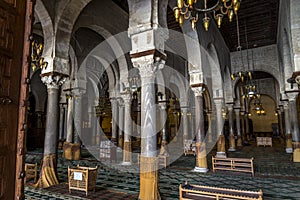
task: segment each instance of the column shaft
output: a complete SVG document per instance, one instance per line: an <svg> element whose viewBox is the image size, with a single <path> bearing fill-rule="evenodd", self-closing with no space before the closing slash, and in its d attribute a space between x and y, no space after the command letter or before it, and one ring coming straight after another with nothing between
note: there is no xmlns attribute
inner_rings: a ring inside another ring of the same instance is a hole
<svg viewBox="0 0 300 200"><path fill-rule="evenodd" d="M64 137L64 108L63 104L60 104L60 108L59 106L60 110L59 125L59 140L62 141Z"/></svg>
<svg viewBox="0 0 300 200"><path fill-rule="evenodd" d="M132 127L133 121L132 123L131 112L131 99L130 94L125 94L127 95L122 95L124 102L125 108L125 112L124 116L125 120L124 125L124 139L123 158L123 164L126 165L130 165L132 161L132 155L131 150L132 152L131 145Z"/></svg>
<svg viewBox="0 0 300 200"><path fill-rule="evenodd" d="M124 123L124 106L122 100L119 100L119 119L118 117L119 124L118 122L119 126L119 131L118 146L122 148L123 148L123 139Z"/></svg>
<svg viewBox="0 0 300 200"><path fill-rule="evenodd" d="M217 148L217 152L216 157L226 157L225 146L225 138L223 133L223 129L224 121L222 114L223 101L218 99L216 100L215 101L216 110L217 126L217 135L218 139Z"/></svg>
<svg viewBox="0 0 300 200"><path fill-rule="evenodd" d="M73 104L73 97L69 97L68 100L68 107L67 124L67 135L66 142L71 143L73 142L73 107L74 109Z"/></svg>
<svg viewBox="0 0 300 200"><path fill-rule="evenodd" d="M75 132L74 137L74 143L75 143L79 144L81 139L82 129L82 100L81 96L77 96L73 99L75 100L74 117L74 127L75 125L74 132Z"/></svg>
<svg viewBox="0 0 300 200"><path fill-rule="evenodd" d="M240 116L240 109L238 108L239 109L235 109L236 124L237 134L238 139L237 141L237 145L238 147L242 147L242 140L241 131Z"/></svg>
<svg viewBox="0 0 300 200"><path fill-rule="evenodd" d="M233 105L228 105L228 111L229 127L229 146L230 146L228 150L231 151L236 151L235 137L234 133L233 124Z"/></svg>

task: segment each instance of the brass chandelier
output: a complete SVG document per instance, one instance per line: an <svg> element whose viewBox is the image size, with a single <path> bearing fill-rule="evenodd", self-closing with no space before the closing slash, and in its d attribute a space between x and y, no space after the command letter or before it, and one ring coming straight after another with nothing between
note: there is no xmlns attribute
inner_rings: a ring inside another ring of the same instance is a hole
<svg viewBox="0 0 300 200"><path fill-rule="evenodd" d="M34 72L37 68L40 68L41 70L47 67L48 63L44 61L44 57L42 57L43 48L43 44L37 40L32 37L30 38L32 42L31 43L31 67Z"/></svg>
<svg viewBox="0 0 300 200"><path fill-rule="evenodd" d="M228 15L229 21L231 22L234 16L240 8L240 4L241 0L217 0L215 4L210 7L208 7L207 2L207 0L200 0L200 2L203 2L202 8L198 5L202 3L197 3L197 0L177 0L177 6L173 8L174 13L176 21L178 22L181 27L185 19L190 21L193 29L195 29L199 16L199 12L204 14L204 18L202 19L203 25L206 31L208 31L209 27L210 19L207 14L213 12L213 15L217 23L219 29L221 27L222 21L224 15Z"/></svg>

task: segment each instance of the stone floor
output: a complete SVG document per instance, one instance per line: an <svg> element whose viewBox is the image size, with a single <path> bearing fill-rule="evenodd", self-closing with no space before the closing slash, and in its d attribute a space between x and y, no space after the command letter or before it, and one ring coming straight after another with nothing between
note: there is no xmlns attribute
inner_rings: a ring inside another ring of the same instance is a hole
<svg viewBox="0 0 300 200"><path fill-rule="evenodd" d="M240 157L247 158L254 157L255 175L253 178L250 173L239 173L222 171L212 172L211 167L211 156L215 154L215 148L208 154L208 164L210 171L205 174L194 172L192 171L195 165L195 157L191 155L186 156L182 155L166 169L160 169L159 174L159 182L160 192L162 199L169 200L178 199L178 185L187 181L193 184L199 184L204 185L257 191L262 188L264 195L264 199L277 200L300 200L300 163L293 163L291 160L291 154L286 154L281 140L273 138L273 147L257 147L255 141L239 150L227 153L227 157ZM46 189L36 189L31 186L29 182L25 188L25 193L26 199L112 199L138 199L139 187L139 182L138 165L127 166L123 166L119 164L121 160L121 153L118 153L118 163L111 163L107 161L99 162L86 151L82 151L82 160L78 161L69 161L64 159L59 156L58 163L58 173L60 184ZM76 166L77 164L85 166L99 166L97 181L97 188L95 193L91 191L86 198L85 192L75 191L69 195L67 181L67 166ZM42 155L41 150L29 151L25 162L31 163L40 162ZM180 148L168 151L182 151ZM136 157L132 160L136 163Z"/></svg>

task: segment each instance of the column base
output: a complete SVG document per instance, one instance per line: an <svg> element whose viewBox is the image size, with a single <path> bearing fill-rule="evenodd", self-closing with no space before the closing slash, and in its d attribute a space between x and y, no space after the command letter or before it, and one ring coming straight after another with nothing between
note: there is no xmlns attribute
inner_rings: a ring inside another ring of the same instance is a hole
<svg viewBox="0 0 300 200"><path fill-rule="evenodd" d="M63 144L63 157L69 160L80 160L81 158L81 145L76 143L72 143L66 142Z"/></svg>
<svg viewBox="0 0 300 200"><path fill-rule="evenodd" d="M290 153L289 154L293 153L293 148L286 148L286 153Z"/></svg>
<svg viewBox="0 0 300 200"><path fill-rule="evenodd" d="M241 136L238 136L237 143L237 147L242 147L243 146L242 141L242 140Z"/></svg>
<svg viewBox="0 0 300 200"><path fill-rule="evenodd" d="M132 162L122 162L121 165L125 166L129 166L132 165Z"/></svg>
<svg viewBox="0 0 300 200"><path fill-rule="evenodd" d="M236 150L236 149L232 147L231 147L227 150L231 152L237 151Z"/></svg>
<svg viewBox="0 0 300 200"><path fill-rule="evenodd" d="M298 148L294 150L293 155L293 162L300 162L300 148Z"/></svg>
<svg viewBox="0 0 300 200"><path fill-rule="evenodd" d="M210 170L207 168L195 167L192 171L195 172L206 173Z"/></svg>
<svg viewBox="0 0 300 200"><path fill-rule="evenodd" d="M217 158L227 158L226 153L224 152L217 152L216 155Z"/></svg>

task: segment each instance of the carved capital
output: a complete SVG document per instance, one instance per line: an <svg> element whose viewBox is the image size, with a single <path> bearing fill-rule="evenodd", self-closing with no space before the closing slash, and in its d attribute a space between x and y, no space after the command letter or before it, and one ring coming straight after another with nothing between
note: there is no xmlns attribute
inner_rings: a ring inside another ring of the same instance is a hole
<svg viewBox="0 0 300 200"><path fill-rule="evenodd" d="M299 92L297 91L293 92L286 93L287 96L289 101L296 101L297 97Z"/></svg>
<svg viewBox="0 0 300 200"><path fill-rule="evenodd" d="M193 87L191 88L195 95L196 96L202 96L204 91L205 91L204 87L200 86L198 87Z"/></svg>
<svg viewBox="0 0 300 200"><path fill-rule="evenodd" d="M50 74L46 74L42 75L41 79L44 84L46 84L46 85L48 89L50 88L59 89L59 87L65 83L66 79L67 78L63 75L58 73L48 73Z"/></svg>
<svg viewBox="0 0 300 200"><path fill-rule="evenodd" d="M121 98L122 98L125 105L131 105L131 99L132 101L131 94L129 93L123 93L122 95L121 93Z"/></svg>
<svg viewBox="0 0 300 200"><path fill-rule="evenodd" d="M165 102L159 102L159 106L161 110L166 110L167 108L167 103Z"/></svg>
<svg viewBox="0 0 300 200"><path fill-rule="evenodd" d="M140 75L142 79L145 78L149 77L149 78L153 77L154 78L156 73L158 69L162 69L164 67L165 61L160 57L156 57L152 54L144 56L141 57L133 58L132 59L133 66L139 69Z"/></svg>

